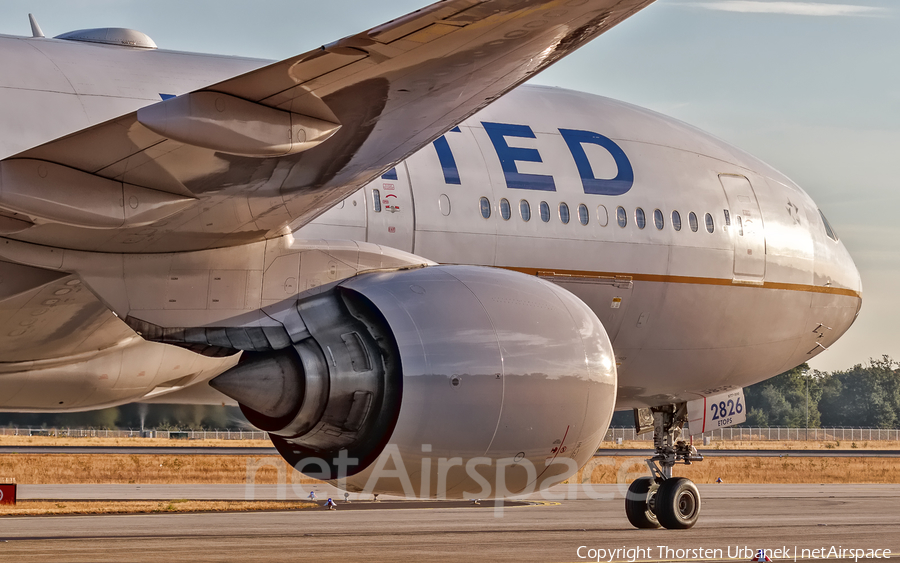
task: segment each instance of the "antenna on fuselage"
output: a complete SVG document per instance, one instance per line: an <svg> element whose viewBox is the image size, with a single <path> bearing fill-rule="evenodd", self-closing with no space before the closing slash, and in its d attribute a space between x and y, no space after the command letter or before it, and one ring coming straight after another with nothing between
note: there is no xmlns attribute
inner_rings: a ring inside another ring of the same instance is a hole
<svg viewBox="0 0 900 563"><path fill-rule="evenodd" d="M30 22L33 38L41 38L45 37L44 34L32 13L29 13L28 17Z"/></svg>

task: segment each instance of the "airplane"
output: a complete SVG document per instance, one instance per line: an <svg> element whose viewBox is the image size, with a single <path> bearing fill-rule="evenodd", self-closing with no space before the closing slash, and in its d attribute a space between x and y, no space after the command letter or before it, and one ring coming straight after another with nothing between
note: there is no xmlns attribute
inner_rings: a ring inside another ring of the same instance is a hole
<svg viewBox="0 0 900 563"><path fill-rule="evenodd" d="M281 456L298 470L350 490L438 498L502 498L547 489L570 478L594 456L615 410L633 409L637 430L655 435L649 475L630 484L625 513L635 527L688 529L698 521L702 499L692 481L672 476L674 466L703 459L686 437L746 420L742 388L801 364L827 349L853 324L862 303L861 279L849 254L811 196L784 175L754 157L684 123L623 102L562 89L521 85L536 73L651 4L653 0L444 0L370 30L278 62L165 51L139 31L120 28L81 29L48 39L32 17L32 37L0 36L0 101L0 410L10 412L80 411L135 402L237 404L250 422L268 433Z"/></svg>

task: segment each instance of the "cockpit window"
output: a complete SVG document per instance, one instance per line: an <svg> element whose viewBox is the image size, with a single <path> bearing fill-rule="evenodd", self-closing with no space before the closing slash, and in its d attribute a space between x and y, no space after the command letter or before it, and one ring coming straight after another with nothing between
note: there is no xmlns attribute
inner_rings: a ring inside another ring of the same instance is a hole
<svg viewBox="0 0 900 563"><path fill-rule="evenodd" d="M818 210L820 216L823 222L826 234L830 238L835 241L838 241L838 237L828 221L821 210Z"/></svg>

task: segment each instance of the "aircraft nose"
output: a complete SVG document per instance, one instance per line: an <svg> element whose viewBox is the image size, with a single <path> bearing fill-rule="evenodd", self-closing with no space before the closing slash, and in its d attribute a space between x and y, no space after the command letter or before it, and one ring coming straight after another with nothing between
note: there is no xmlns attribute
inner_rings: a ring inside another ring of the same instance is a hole
<svg viewBox="0 0 900 563"><path fill-rule="evenodd" d="M848 280L848 287L853 288L857 291L859 302L858 311L861 306L863 290L862 283L862 277L852 257L843 242L841 242L841 249L846 257L847 269L846 273Z"/></svg>
<svg viewBox="0 0 900 563"><path fill-rule="evenodd" d="M863 291L861 275L852 258L844 245L842 244L842 248L847 257L849 264L847 275L851 283L856 289L856 305L855 312L852 319L847 326L847 330L858 317L860 311L861 311L863 299Z"/></svg>
<svg viewBox="0 0 900 563"><path fill-rule="evenodd" d="M822 223L818 226L813 226L815 241L815 271L816 285L826 286L845 294L852 293L861 299L862 289L861 276L850 253L820 209L819 214Z"/></svg>
<svg viewBox="0 0 900 563"><path fill-rule="evenodd" d="M860 296L863 292L862 279L860 272L851 258L851 261L853 264L852 268L853 272L853 276L856 282ZM846 247L845 250L846 252ZM848 254L849 256L849 251Z"/></svg>
<svg viewBox="0 0 900 563"><path fill-rule="evenodd" d="M827 325L834 328L833 341L849 329L857 318L862 306L862 282L860 273L850 253L842 242L826 240L824 247L820 247L822 255L817 254L816 265L817 282L826 288L826 292L813 301L817 304L818 314L833 324Z"/></svg>
<svg viewBox="0 0 900 563"><path fill-rule="evenodd" d="M834 267L832 271L832 286L849 289L858 293L861 300L862 288L862 281L860 273L849 251L846 247L842 240L839 239L836 250L831 259L834 263Z"/></svg>

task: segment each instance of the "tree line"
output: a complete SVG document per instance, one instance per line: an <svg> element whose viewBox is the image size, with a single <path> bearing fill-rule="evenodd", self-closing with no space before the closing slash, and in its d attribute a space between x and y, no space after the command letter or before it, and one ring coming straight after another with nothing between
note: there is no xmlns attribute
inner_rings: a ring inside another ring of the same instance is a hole
<svg viewBox="0 0 900 563"><path fill-rule="evenodd" d="M879 359L871 359L865 364L858 364L849 369L827 373L811 369L804 364L770 379L745 388L745 397L748 410L747 426L798 427L845 427L900 428L900 363L886 355Z"/></svg>
<svg viewBox="0 0 900 563"><path fill-rule="evenodd" d="M830 372L813 371L805 364L744 389L748 416L745 426L762 427L843 427L900 428L900 363L886 355L879 359L871 359L865 364L858 364L847 370ZM78 413L0 413L0 426L113 429L117 428L200 429L249 429L250 425L236 407L193 405L130 404L101 410ZM611 427L627 427L633 425L632 411L615 413Z"/></svg>
<svg viewBox="0 0 900 563"><path fill-rule="evenodd" d="M900 363L886 355L879 359L871 359L865 364L858 364L847 370L828 372L813 370L805 364L744 389L747 409L747 422L741 426L810 428L835 427L900 428ZM614 414L611 427L631 427L634 423L633 412L621 411Z"/></svg>
<svg viewBox="0 0 900 563"><path fill-rule="evenodd" d="M130 429L193 430L218 429L252 429L237 407L214 405L129 404L100 410L72 413L0 413L0 426L14 427L55 428Z"/></svg>

